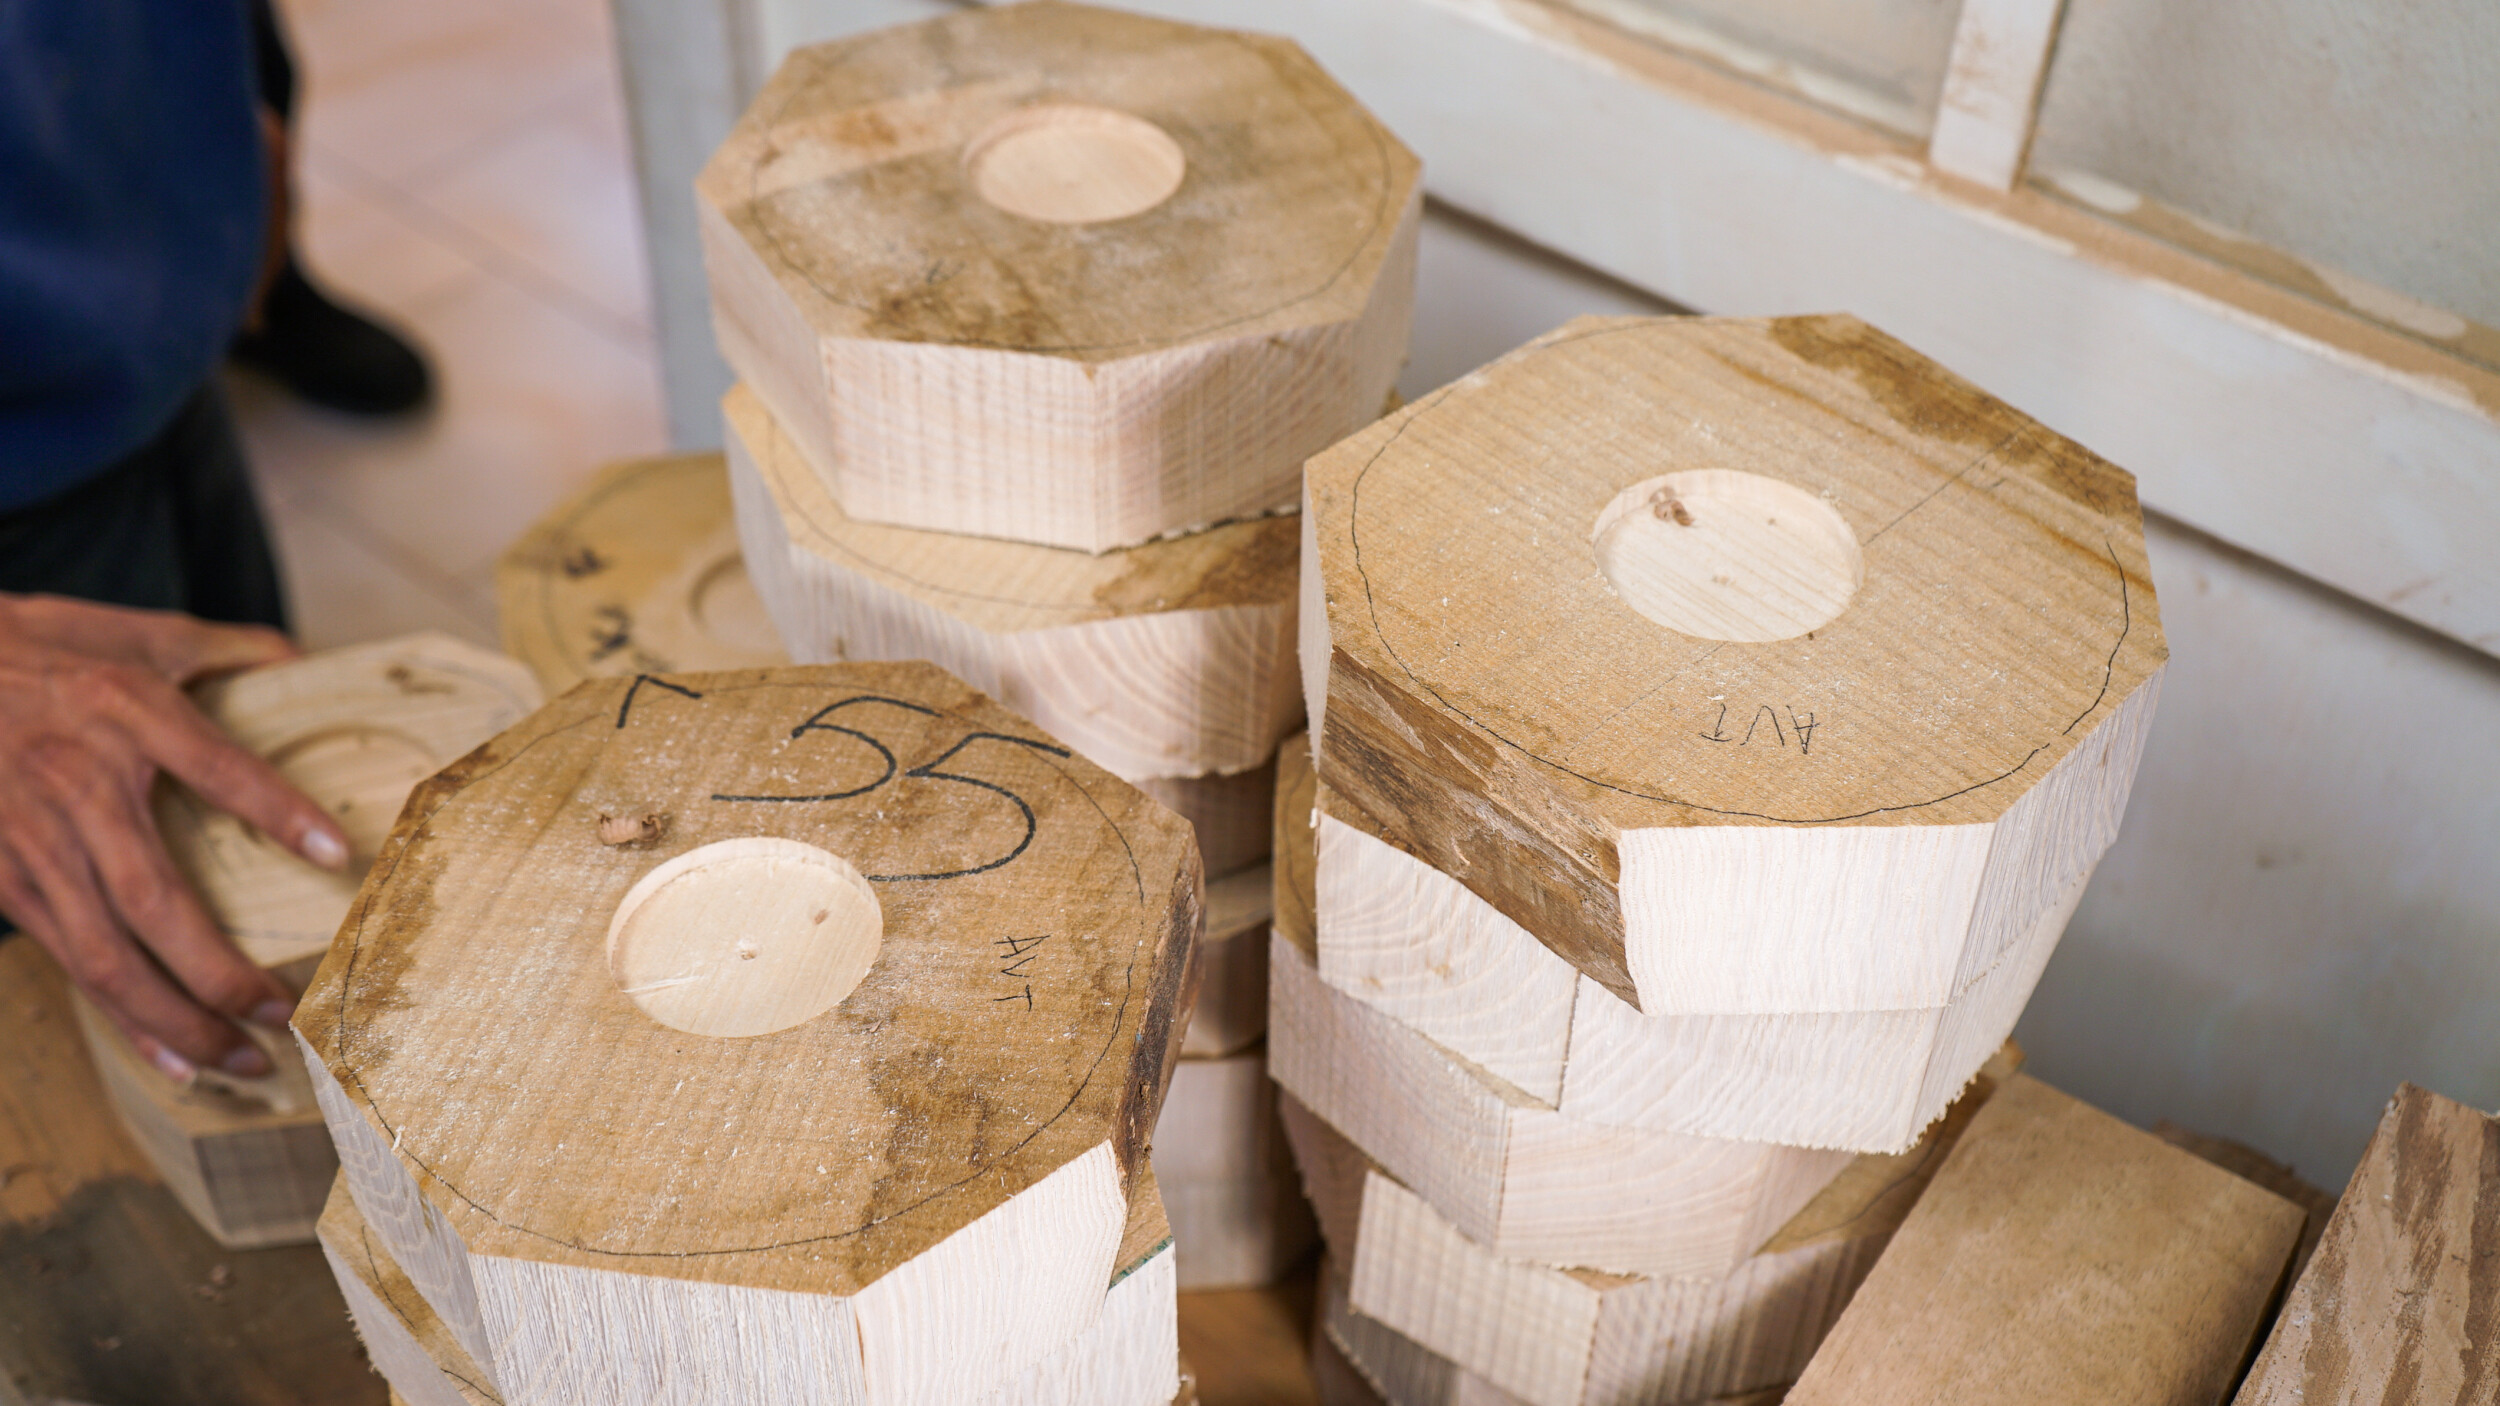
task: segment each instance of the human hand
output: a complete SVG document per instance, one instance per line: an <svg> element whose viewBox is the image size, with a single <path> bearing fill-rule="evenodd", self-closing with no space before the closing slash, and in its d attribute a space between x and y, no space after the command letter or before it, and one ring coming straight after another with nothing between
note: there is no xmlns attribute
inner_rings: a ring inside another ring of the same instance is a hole
<svg viewBox="0 0 2500 1406"><path fill-rule="evenodd" d="M150 792L160 770L322 868L343 870L349 857L344 835L324 810L202 716L180 689L195 678L293 657L295 647L278 632L57 598L0 594L0 911L51 951L78 986L160 1071L186 1082L204 1064L247 1078L269 1073L269 1060L232 1021L282 1028L293 1010L293 992L242 956L209 916L168 856L151 811Z"/></svg>

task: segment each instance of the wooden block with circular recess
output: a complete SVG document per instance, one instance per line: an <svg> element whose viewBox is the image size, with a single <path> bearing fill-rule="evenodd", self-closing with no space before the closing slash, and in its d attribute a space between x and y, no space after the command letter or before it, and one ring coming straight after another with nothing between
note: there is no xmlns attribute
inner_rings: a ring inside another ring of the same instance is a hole
<svg viewBox="0 0 2500 1406"><path fill-rule="evenodd" d="M154 795L154 814L169 852L220 927L247 956L300 990L325 949L413 784L537 707L541 693L528 672L509 659L439 634L422 633L317 654L198 685L191 692L204 713L335 815L350 838L351 865L344 875L320 870L169 780ZM218 1243L236 1249L309 1242L337 1162L296 1046L280 1036L260 1040L276 1069L263 1078L241 1079L208 1068L179 1083L149 1064L96 1008L80 997L73 1000L82 1034L119 1119L185 1208Z"/></svg>
<svg viewBox="0 0 2500 1406"><path fill-rule="evenodd" d="M1874 1152L1906 1149L1942 1114L2010 1034L2084 888L2080 877L2039 921L2043 928L1944 1005L1924 1009L1751 1015L1644 1015L1573 968L1458 881L1374 837L1369 820L1325 786L1318 787L1316 946L1318 973L1327 983L1575 1120L1720 1138Z"/></svg>
<svg viewBox="0 0 2500 1406"><path fill-rule="evenodd" d="M1080 1337L992 1394L986 1406L1160 1406L1174 1395L1177 1342L1173 1239L1150 1173L1139 1181L1100 1318ZM319 1240L376 1370L390 1382L394 1400L408 1406L503 1406L481 1373L357 1210L343 1178L338 1178L319 1221Z"/></svg>
<svg viewBox="0 0 2500 1406"><path fill-rule="evenodd" d="M1736 1015L1939 1008L2022 949L2114 838L2166 658L2132 478L1853 318L1581 319L1337 445L1310 463L1305 514L1304 672L1323 780L1380 824L1380 838L1453 877L1624 1003L1646 1014Z"/></svg>
<svg viewBox="0 0 2500 1406"><path fill-rule="evenodd" d="M498 620L503 647L532 669L551 696L586 677L763 666L789 662L741 558L722 455L709 452L626 461L609 466L506 549L496 569Z"/></svg>
<svg viewBox="0 0 2500 1406"><path fill-rule="evenodd" d="M1072 1341L1096 1321L1169 1070L1201 915L1202 881L1185 826L1143 796L933 665L915 662L639 677L586 682L423 784L411 801L295 1017L351 1191L375 1232L506 1403L977 1400Z"/></svg>
<svg viewBox="0 0 2500 1406"><path fill-rule="evenodd" d="M1263 767L1301 717L1295 638L1298 530L1290 517L1263 517L1102 554L874 524L846 515L806 467L760 398L739 386L723 401L740 531L768 609L795 656L804 661L926 658L952 670L1125 779L1231 776Z"/></svg>
<svg viewBox="0 0 2500 1406"><path fill-rule="evenodd" d="M797 51L782 64L697 180L698 208L718 338L728 363L769 403L825 486L854 519L1101 551L1291 504L1303 460L1373 418L1405 360L1422 192L1415 158L1291 42L1076 5L1043 3L978 10Z"/></svg>

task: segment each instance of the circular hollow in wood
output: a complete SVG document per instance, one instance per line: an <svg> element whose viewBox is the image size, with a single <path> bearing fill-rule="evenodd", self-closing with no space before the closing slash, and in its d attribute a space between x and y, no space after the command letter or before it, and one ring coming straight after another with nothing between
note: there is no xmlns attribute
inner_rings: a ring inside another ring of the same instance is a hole
<svg viewBox="0 0 2500 1406"><path fill-rule="evenodd" d="M1080 104L1049 104L1020 109L996 121L968 145L964 162L975 191L990 204L1016 216L1051 224L1090 224L1129 218L1161 204L1180 187L1188 164L1180 146L1151 122L1107 108Z"/></svg>
<svg viewBox="0 0 2500 1406"><path fill-rule="evenodd" d="M781 651L781 642L740 555L731 550L698 573L690 594L693 615L709 637L740 652L772 654Z"/></svg>
<svg viewBox="0 0 2500 1406"><path fill-rule="evenodd" d="M1623 602L1646 619L1680 633L1714 641L1764 643L1796 638L1830 623L1846 609L1864 580L1863 554L1848 524L1831 504L1804 489L1769 476L1728 469L1703 469L1651 477L1622 490L1598 516L1591 536L1598 566Z"/></svg>
<svg viewBox="0 0 2500 1406"><path fill-rule="evenodd" d="M883 915L876 893L852 863L816 846L785 838L752 836L701 845L655 868L632 887L617 908L606 940L611 972L624 994L655 1021L676 1030L718 1039L765 1035L805 1023L842 1002L863 980L882 948Z"/></svg>
<svg viewBox="0 0 2500 1406"><path fill-rule="evenodd" d="M389 729L345 724L310 732L273 749L268 758L279 773L331 812L346 833L353 859L360 864L369 863L381 847L413 786L441 769L437 753L420 741Z"/></svg>

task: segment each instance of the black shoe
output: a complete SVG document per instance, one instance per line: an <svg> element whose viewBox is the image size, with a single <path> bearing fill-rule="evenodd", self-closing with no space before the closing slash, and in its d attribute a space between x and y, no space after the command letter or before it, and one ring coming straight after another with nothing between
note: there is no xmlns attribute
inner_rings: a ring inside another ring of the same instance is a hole
<svg viewBox="0 0 2500 1406"><path fill-rule="evenodd" d="M431 376L423 356L406 340L368 318L335 303L310 283L292 258L273 283L264 302L260 327L238 335L229 352L234 361L270 376L306 401L334 410L361 415L393 415L413 410L426 402L431 393Z"/></svg>

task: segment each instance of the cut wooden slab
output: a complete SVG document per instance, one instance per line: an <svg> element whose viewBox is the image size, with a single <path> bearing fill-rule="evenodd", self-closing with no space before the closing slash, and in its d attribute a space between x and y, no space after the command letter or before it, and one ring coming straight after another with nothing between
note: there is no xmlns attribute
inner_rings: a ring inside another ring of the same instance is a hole
<svg viewBox="0 0 2500 1406"><path fill-rule="evenodd" d="M625 461L603 468L586 486L544 516L505 551L496 567L498 622L503 648L531 669L551 696L591 676L764 666L789 662L740 554L723 456L707 452Z"/></svg>
<svg viewBox="0 0 2500 1406"><path fill-rule="evenodd" d="M1314 1376L1327 1384L1322 1394L1323 1406L1525 1406L1522 1399L1351 1307L1345 1270L1332 1256L1322 1267L1320 1318L1314 1337ZM1322 1366L1326 1356L1334 1356L1335 1363Z"/></svg>
<svg viewBox="0 0 2500 1406"><path fill-rule="evenodd" d="M246 955L299 989L326 947L413 785L538 705L540 689L527 670L498 654L431 632L324 652L201 684L192 693L204 713L337 816L350 841L351 864L344 874L320 870L169 780L158 787L153 807L166 847L215 920ZM81 1030L118 1117L180 1202L219 1243L232 1249L308 1242L337 1163L299 1055L289 1039L263 1042L277 1070L266 1078L242 1080L210 1070L179 1086L153 1067L83 999L76 1002Z"/></svg>
<svg viewBox="0 0 2500 1406"><path fill-rule="evenodd" d="M1263 865L1208 883L1205 931L1199 949L1200 980L1182 1047L1183 1056L1211 1058L1238 1054L1261 1040L1266 1032L1268 933L1275 882L1268 867Z"/></svg>
<svg viewBox="0 0 2500 1406"><path fill-rule="evenodd" d="M1339 444L1308 466L1304 650L1323 780L1380 823L1382 838L1457 879L1611 993L1648 1014L1758 1014L1936 1008L2019 950L2114 838L2166 657L2131 478L1852 318L1579 320Z"/></svg>
<svg viewBox="0 0 2500 1406"><path fill-rule="evenodd" d="M1095 1321L1180 1031L1176 1024L1203 897L1193 844L1169 813L931 665L884 663L587 682L426 783L413 799L295 1017L351 1190L377 1234L507 1403L975 1400L1071 1341Z"/></svg>
<svg viewBox="0 0 2500 1406"><path fill-rule="evenodd" d="M2150 1130L2157 1136L2278 1195L2298 1206L2304 1212L2304 1224L2287 1278L2294 1283L2301 1277L2340 1200L2302 1177L2294 1169L2245 1144L2189 1129L2165 1119L2157 1121Z"/></svg>
<svg viewBox="0 0 2500 1406"><path fill-rule="evenodd" d="M221 927L254 962L272 969L325 952L413 785L536 708L543 694L528 670L508 658L438 633L422 632L379 642L331 650L195 685L191 695L205 714L336 816L349 839L352 863L344 874L320 870L177 785L159 786L154 811L168 850Z"/></svg>
<svg viewBox="0 0 2500 1406"><path fill-rule="evenodd" d="M767 609L799 661L928 658L994 695L1118 775L1130 778L1230 775L1262 766L1301 717L1295 638L1297 527L1290 517L1261 517L1103 554L875 524L845 515L756 394L741 385L723 400L739 530L750 561L774 563L755 575Z"/></svg>
<svg viewBox="0 0 2500 1406"><path fill-rule="evenodd" d="M1317 850L1316 961L1322 979L1569 1116L1590 1123L1653 1128L1701 1136L1869 1151L1906 1149L1944 1111L2012 1030L2082 892L2086 873L2037 922L2042 927L1942 1006L1911 1010L1707 1016L1642 1014L1573 968L1465 885L1368 833L1373 823L1323 784Z"/></svg>
<svg viewBox="0 0 2500 1406"><path fill-rule="evenodd" d="M722 354L771 407L852 518L1102 551L1290 504L1302 461L1376 415L1403 361L1409 331L1421 190L1416 160L1291 42L1070 5L1046 4L975 11L794 52L764 88L697 181L701 233Z"/></svg>
<svg viewBox="0 0 2500 1406"><path fill-rule="evenodd" d="M1183 1290L1244 1287L1271 1284L1303 1259L1312 1244L1314 1226L1277 1121L1275 1085L1267 1078L1263 1049L1221 1058L1184 1058L1176 1064L1154 1139L1154 1166L1179 1248L1178 1275Z"/></svg>
<svg viewBox="0 0 2500 1406"><path fill-rule="evenodd" d="M1994 1058L1952 1112L1910 1153L1856 1158L1750 1258L1726 1276L1665 1279L1596 1274L1495 1257L1459 1235L1338 1132L1287 1095L1278 1108L1328 1242L1366 1275L1363 1325L1401 1329L1392 1341L1352 1342L1359 1363L1381 1354L1444 1391L1462 1387L1432 1362L1482 1378L1482 1388L1538 1399L1639 1402L1677 1401L1689 1393L1751 1390L1791 1380L1986 1099L2020 1066L2020 1050L2009 1044ZM1682 1324L1676 1331L1659 1331L1662 1317ZM1375 1203L1396 1213L1374 1220Z"/></svg>
<svg viewBox="0 0 2500 1406"><path fill-rule="evenodd" d="M1794 1406L2018 1402L2031 1406L2120 1402L2209 1406L2223 1398L2255 1343L2300 1233L2302 1215L2290 1202L2028 1077L2017 1075L1982 1107L1789 1397Z"/></svg>
<svg viewBox="0 0 2500 1406"><path fill-rule="evenodd" d="M2500 1120L2408 1083L2396 1091L2305 1272L2294 1287L2236 1399L2238 1406L2332 1406L2400 1400L2430 1406L2489 1406L2500 1401Z"/></svg>
<svg viewBox="0 0 2500 1406"><path fill-rule="evenodd" d="M1638 1274L1723 1274L1745 1258L1851 1161L1849 1153L1586 1123L1564 1115L1318 979L1309 958L1280 938L1271 944L1270 1072L1280 1085L1435 1206L1468 1237L1500 1256Z"/></svg>
<svg viewBox="0 0 2500 1406"><path fill-rule="evenodd" d="M1101 1316L1085 1334L992 1395L994 1406L1156 1406L1178 1398L1173 1239L1150 1173L1139 1180ZM393 1400L411 1406L502 1406L479 1370L358 1212L343 1177L336 1182L320 1220L320 1241L376 1370L392 1383Z"/></svg>

